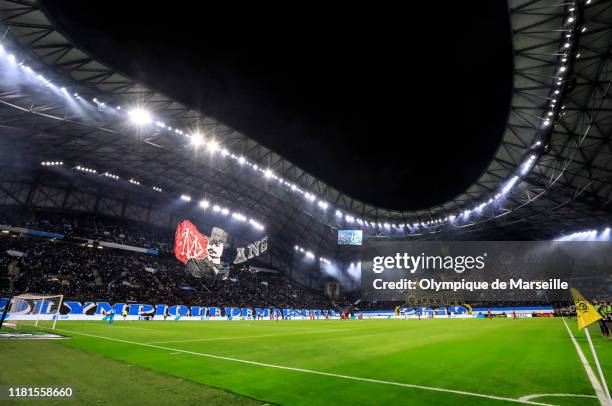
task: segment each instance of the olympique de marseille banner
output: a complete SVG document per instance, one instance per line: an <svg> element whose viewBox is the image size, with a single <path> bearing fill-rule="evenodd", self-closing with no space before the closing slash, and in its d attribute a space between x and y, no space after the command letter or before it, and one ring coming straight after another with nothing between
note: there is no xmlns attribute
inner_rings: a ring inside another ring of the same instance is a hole
<svg viewBox="0 0 612 406"><path fill-rule="evenodd" d="M114 309L115 319L122 319L123 311L127 312L125 320L209 320L213 321L286 319L293 320L338 318L341 313L326 309L301 309L272 307L268 308L194 306L180 305L129 303L113 303L102 301L78 301L66 300L61 303L59 320L100 320L108 318L108 314ZM410 319L421 318L441 318L452 319L490 317L553 317L554 309L550 306L541 306L529 307L521 306L509 307L475 308L467 306L415 307L398 307L394 310L360 310L347 312L351 317L367 319L390 318ZM8 316L8 320L51 320L56 317L58 302L39 299L28 299L13 303ZM8 298L0 298L0 313L8 303Z"/></svg>
<svg viewBox="0 0 612 406"><path fill-rule="evenodd" d="M227 279L230 271L223 264L221 260L224 249L229 247L227 232L217 227L213 228L209 237L201 233L194 224L187 220L183 220L178 225L175 234L175 244L174 249L175 257L186 266L187 271L195 277L210 279ZM268 241L267 236L259 240L249 244L245 247L237 247L235 258L231 262L236 264L245 262L266 252L268 247Z"/></svg>
<svg viewBox="0 0 612 406"><path fill-rule="evenodd" d="M334 310L322 309L299 309L287 308L281 309L276 307L266 308L257 308L217 307L157 304L127 303L114 303L99 301L74 301L68 300L61 302L60 315L70 316L65 319L78 319L81 315L83 319L104 317L113 309L118 319L125 310L130 320L151 317L155 319L163 319L164 315L173 318L198 319L202 320L213 319L257 319L284 318L316 318L335 315ZM37 299L35 300L22 300L13 304L10 310L10 318L14 319L18 316L56 315L59 302L55 301ZM8 302L8 298L0 298L0 311L2 311Z"/></svg>

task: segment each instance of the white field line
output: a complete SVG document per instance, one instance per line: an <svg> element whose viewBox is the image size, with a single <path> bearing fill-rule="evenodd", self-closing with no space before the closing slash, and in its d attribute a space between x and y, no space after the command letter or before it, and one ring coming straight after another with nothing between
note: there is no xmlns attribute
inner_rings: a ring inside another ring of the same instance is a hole
<svg viewBox="0 0 612 406"><path fill-rule="evenodd" d="M157 344L180 343L192 342L209 341L215 341L234 340L254 338L271 337L279 337L292 336L296 335L298 336L308 334L322 334L345 331L344 329L336 329L334 330L328 330L314 331L299 333L277 334L256 335L246 336L219 337L214 337L194 339L177 340L163 341L157 341L146 343L149 344Z"/></svg>
<svg viewBox="0 0 612 406"><path fill-rule="evenodd" d="M571 331L564 318L562 318L563 322L568 333L575 347L579 357L588 377L595 392L602 406L606 406L607 405L611 406L601 385L594 373L583 352Z"/></svg>
<svg viewBox="0 0 612 406"><path fill-rule="evenodd" d="M341 379L365 382L409 388L467 396L524 404L551 406L551 404L535 402L528 400L524 400L471 392L418 385L360 377L324 372L265 363L246 360L210 354L167 347L151 344L141 343L115 338L101 336L85 333L61 329L57 329L58 331L112 341L124 343L167 351L179 352L192 355L227 361L278 369L304 373L308 374L332 377Z"/></svg>
<svg viewBox="0 0 612 406"><path fill-rule="evenodd" d="M597 398L597 396L593 395L576 394L554 393L552 393L547 394L536 394L526 395L519 398L520 400L524 400L529 401L529 400L541 397L570 397L591 398Z"/></svg>

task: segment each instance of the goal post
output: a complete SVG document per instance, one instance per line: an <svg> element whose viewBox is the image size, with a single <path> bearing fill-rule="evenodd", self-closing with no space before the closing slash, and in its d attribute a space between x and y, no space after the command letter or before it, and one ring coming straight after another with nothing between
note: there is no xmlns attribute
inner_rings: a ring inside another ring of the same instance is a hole
<svg viewBox="0 0 612 406"><path fill-rule="evenodd" d="M60 316L60 311L63 301L63 295L41 294L35 294L27 293L14 296L11 301L8 311L8 325L15 327L26 325L37 327L41 321L47 321L51 322L51 328L55 330L57 321Z"/></svg>

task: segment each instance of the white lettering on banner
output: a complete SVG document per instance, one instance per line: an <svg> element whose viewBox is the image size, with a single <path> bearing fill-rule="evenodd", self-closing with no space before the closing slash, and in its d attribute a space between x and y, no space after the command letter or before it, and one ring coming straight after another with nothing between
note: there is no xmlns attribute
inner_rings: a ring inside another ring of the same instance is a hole
<svg viewBox="0 0 612 406"><path fill-rule="evenodd" d="M234 260L235 264L246 262L246 261L262 254L266 252L268 247L268 237L266 236L261 239L261 240L248 244L247 247L238 247L236 256Z"/></svg>

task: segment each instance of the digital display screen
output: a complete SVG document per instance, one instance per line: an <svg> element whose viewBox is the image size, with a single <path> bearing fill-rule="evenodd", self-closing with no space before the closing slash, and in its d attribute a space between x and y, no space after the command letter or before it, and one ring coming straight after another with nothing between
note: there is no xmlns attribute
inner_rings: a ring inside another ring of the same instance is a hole
<svg viewBox="0 0 612 406"><path fill-rule="evenodd" d="M362 230L338 230L338 245L362 245L363 237Z"/></svg>

